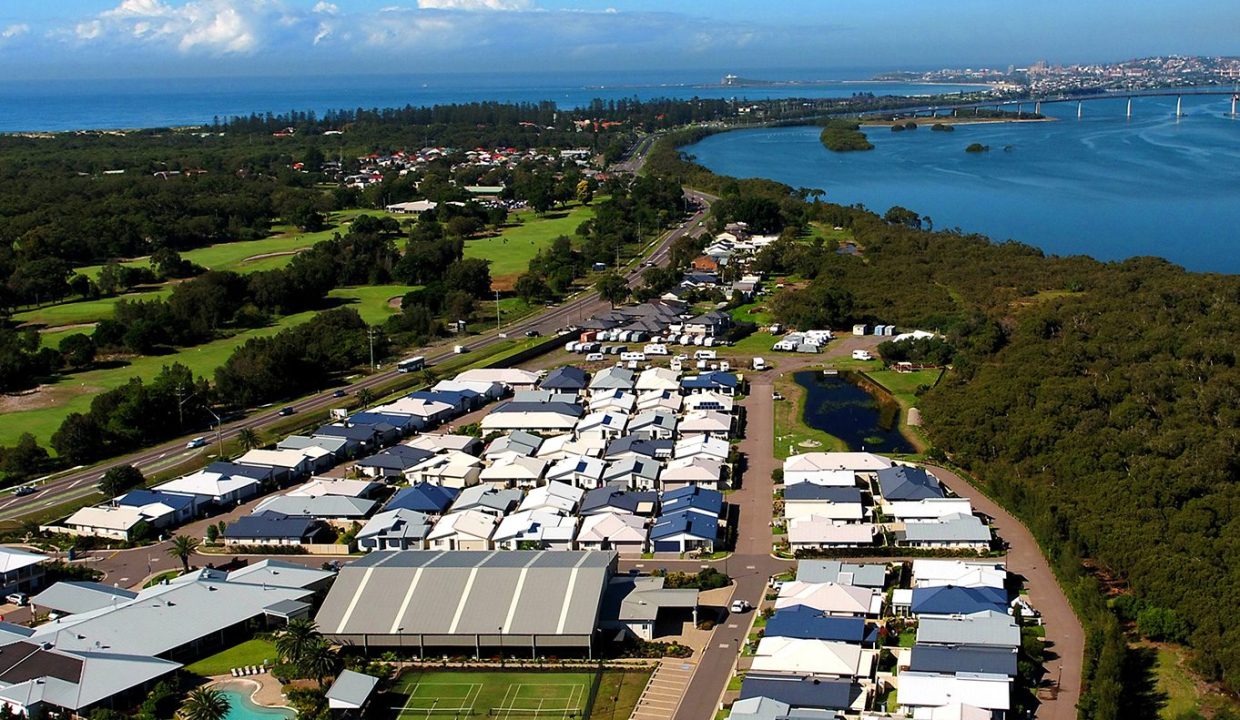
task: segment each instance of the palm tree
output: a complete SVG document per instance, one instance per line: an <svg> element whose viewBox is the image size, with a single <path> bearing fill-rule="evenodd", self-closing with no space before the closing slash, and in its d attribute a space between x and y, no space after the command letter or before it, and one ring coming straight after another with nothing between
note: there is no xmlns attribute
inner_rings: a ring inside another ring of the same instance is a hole
<svg viewBox="0 0 1240 720"><path fill-rule="evenodd" d="M321 639L308 649L298 665L302 672L315 678L319 685L323 684L324 678L335 673L338 665L338 658L326 641Z"/></svg>
<svg viewBox="0 0 1240 720"><path fill-rule="evenodd" d="M374 399L374 392L368 388L361 388L356 394L361 408L363 409L367 408Z"/></svg>
<svg viewBox="0 0 1240 720"><path fill-rule="evenodd" d="M220 691L209 688L200 687L191 691L180 708L179 715L183 720L224 720L231 710L231 704L227 697Z"/></svg>
<svg viewBox="0 0 1240 720"><path fill-rule="evenodd" d="M238 431L238 440L246 451L252 450L261 445L261 441L257 433L253 428L243 428Z"/></svg>
<svg viewBox="0 0 1240 720"><path fill-rule="evenodd" d="M201 542L196 538L184 535L177 535L172 540L171 546L167 549L167 553L171 556L180 559L183 565L184 572L189 573L189 559L197 550Z"/></svg>
<svg viewBox="0 0 1240 720"><path fill-rule="evenodd" d="M424 368L419 374L418 379L419 383L426 386L433 386L436 382L438 378L436 371L430 368Z"/></svg>
<svg viewBox="0 0 1240 720"><path fill-rule="evenodd" d="M313 648L324 643L323 639L314 622L304 618L290 621L285 628L276 635L275 640L276 650L284 661L300 666L303 660L308 657Z"/></svg>

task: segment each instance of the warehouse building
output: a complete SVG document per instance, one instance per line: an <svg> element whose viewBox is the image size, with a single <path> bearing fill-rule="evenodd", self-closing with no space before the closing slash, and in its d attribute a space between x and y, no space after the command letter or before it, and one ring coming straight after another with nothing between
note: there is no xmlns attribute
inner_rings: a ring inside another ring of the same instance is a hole
<svg viewBox="0 0 1240 720"><path fill-rule="evenodd" d="M591 551L408 551L374 552L342 569L315 620L325 636L336 642L372 649L403 648L423 654L473 654L482 657L482 650L539 655L575 652L591 657L604 591L616 565L616 553Z"/></svg>

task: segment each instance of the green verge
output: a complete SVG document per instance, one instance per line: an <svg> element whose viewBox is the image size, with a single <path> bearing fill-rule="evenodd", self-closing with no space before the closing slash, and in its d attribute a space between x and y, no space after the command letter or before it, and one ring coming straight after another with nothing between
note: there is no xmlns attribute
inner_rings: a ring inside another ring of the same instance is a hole
<svg viewBox="0 0 1240 720"><path fill-rule="evenodd" d="M189 673L205 677L227 675L234 668L261 665L265 662L274 663L278 657L273 641L263 639L252 639L221 651L189 665L184 669Z"/></svg>

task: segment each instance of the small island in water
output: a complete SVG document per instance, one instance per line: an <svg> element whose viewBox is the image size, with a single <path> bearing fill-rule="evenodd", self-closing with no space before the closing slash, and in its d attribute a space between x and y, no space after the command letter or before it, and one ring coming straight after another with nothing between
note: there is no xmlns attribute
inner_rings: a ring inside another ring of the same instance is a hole
<svg viewBox="0 0 1240 720"><path fill-rule="evenodd" d="M990 151L990 146L975 142L965 148L965 153L981 153Z"/></svg>
<svg viewBox="0 0 1240 720"><path fill-rule="evenodd" d="M821 142L827 149L836 152L864 151L871 150L875 147L860 129L859 123L853 120L841 119L828 119L820 135Z"/></svg>

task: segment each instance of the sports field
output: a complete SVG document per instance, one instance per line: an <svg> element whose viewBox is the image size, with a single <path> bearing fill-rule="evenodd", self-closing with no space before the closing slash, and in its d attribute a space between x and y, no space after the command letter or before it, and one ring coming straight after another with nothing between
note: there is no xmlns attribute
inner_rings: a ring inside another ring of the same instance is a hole
<svg viewBox="0 0 1240 720"><path fill-rule="evenodd" d="M393 698L401 704L392 706L400 720L411 720L415 718L458 718L462 720L477 718L582 718L594 675L588 672L570 673L463 672L415 672L402 676L393 691Z"/></svg>

